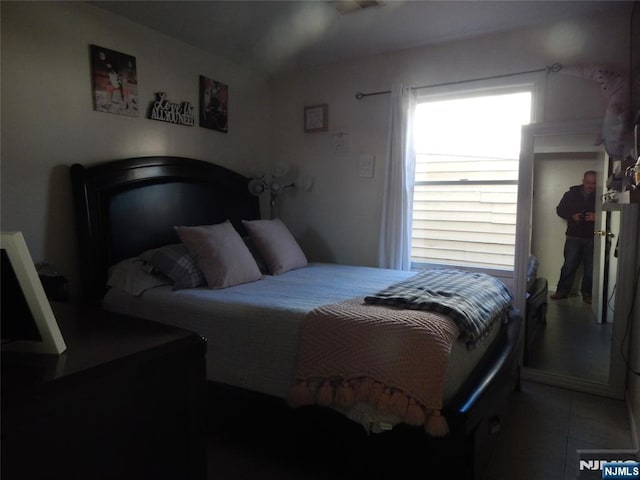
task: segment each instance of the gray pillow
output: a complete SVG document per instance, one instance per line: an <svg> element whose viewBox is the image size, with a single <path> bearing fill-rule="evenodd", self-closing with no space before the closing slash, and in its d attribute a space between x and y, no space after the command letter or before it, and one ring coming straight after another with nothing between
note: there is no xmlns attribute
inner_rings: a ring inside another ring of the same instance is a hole
<svg viewBox="0 0 640 480"><path fill-rule="evenodd" d="M279 219L263 220L243 221L243 224L258 251L264 260L270 273L276 275L284 273L291 270L303 267L309 265L306 256L293 236L284 223Z"/></svg>
<svg viewBox="0 0 640 480"><path fill-rule="evenodd" d="M139 256L140 259L152 266L153 270L162 273L174 281L173 289L176 290L196 287L206 285L206 281L204 275L198 267L195 260L191 255L185 244L171 244L159 248L146 251Z"/></svg>
<svg viewBox="0 0 640 480"><path fill-rule="evenodd" d="M262 275L251 253L238 233L230 222L226 221L220 224L204 226L175 226L178 236L187 247L190 253L194 257L199 268L203 273L209 287L218 289L262 279Z"/></svg>

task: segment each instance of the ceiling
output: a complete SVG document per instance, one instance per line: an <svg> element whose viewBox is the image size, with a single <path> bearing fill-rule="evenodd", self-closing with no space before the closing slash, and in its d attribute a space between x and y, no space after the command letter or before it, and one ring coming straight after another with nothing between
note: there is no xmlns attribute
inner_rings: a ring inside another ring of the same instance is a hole
<svg viewBox="0 0 640 480"><path fill-rule="evenodd" d="M281 70L315 65L369 55L471 37L484 34L597 14L613 8L631 8L632 1L553 1L477 0L473 1L387 0L359 3L377 3L381 5L341 14L336 7L340 4L351 3L320 0L274 1L146 1L94 1L90 3L216 55L272 73Z"/></svg>

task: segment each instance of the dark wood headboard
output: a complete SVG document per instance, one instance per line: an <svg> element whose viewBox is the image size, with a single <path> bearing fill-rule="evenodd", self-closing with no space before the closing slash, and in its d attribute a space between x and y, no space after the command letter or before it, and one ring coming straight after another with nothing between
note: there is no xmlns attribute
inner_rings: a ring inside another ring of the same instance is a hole
<svg viewBox="0 0 640 480"><path fill-rule="evenodd" d="M260 218L258 198L250 194L248 188L249 178L215 164L187 158L158 156L154 157L143 157L112 161L87 167L75 163L70 169L74 199L84 301L98 302L105 293L108 268L121 260L138 255L146 250L179 241L173 227L177 225L208 225L230 220L239 232L244 235L241 221Z"/></svg>

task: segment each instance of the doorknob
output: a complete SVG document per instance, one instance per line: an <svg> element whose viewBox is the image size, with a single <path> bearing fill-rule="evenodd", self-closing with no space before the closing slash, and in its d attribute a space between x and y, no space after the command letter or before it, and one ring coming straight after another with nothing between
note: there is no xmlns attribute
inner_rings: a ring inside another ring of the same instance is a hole
<svg viewBox="0 0 640 480"><path fill-rule="evenodd" d="M612 232L608 232L603 230L596 230L598 231L594 231L594 235L597 235L603 237L614 238L615 236Z"/></svg>

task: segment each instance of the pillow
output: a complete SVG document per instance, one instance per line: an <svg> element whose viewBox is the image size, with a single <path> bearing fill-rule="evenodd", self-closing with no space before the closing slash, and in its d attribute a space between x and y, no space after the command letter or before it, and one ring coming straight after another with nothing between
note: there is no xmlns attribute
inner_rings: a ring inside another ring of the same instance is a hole
<svg viewBox="0 0 640 480"><path fill-rule="evenodd" d="M203 274L209 287L218 289L259 280L262 275L252 255L242 239L230 222L226 221L220 224L204 226L179 226L175 227L179 237L189 250Z"/></svg>
<svg viewBox="0 0 640 480"><path fill-rule="evenodd" d="M155 249L149 250L141 254L139 258L153 267L154 270L163 274L173 280L174 284L174 290L198 287L207 284L203 274L197 265L195 259L191 256L187 247L183 244L171 244Z"/></svg>
<svg viewBox="0 0 640 480"><path fill-rule="evenodd" d="M263 220L243 221L244 226L264 260L270 273L276 275L284 273L288 271L306 266L308 263L307 258L295 239L286 226L280 219L274 219L272 220Z"/></svg>
<svg viewBox="0 0 640 480"><path fill-rule="evenodd" d="M121 261L110 268L108 274L107 286L118 288L134 296L139 296L147 290L154 287L171 284L171 280L163 275L152 274L140 259L130 258Z"/></svg>

